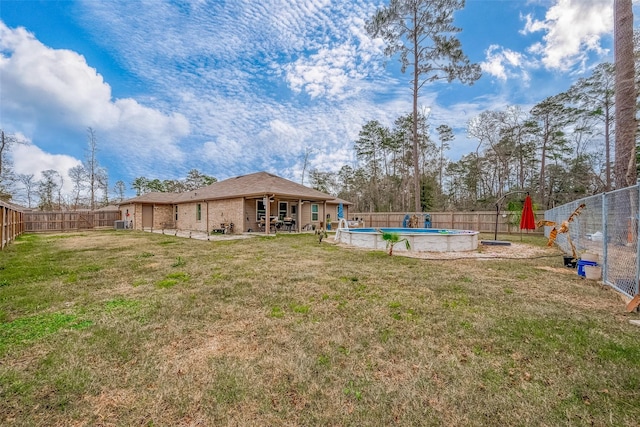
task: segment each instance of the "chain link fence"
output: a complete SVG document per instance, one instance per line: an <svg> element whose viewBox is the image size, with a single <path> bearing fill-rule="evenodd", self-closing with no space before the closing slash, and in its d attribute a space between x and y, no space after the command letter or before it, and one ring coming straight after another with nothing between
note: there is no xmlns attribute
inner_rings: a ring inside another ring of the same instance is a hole
<svg viewBox="0 0 640 427"><path fill-rule="evenodd" d="M578 257L585 252L598 255L602 271L602 281L628 297L633 297L639 293L640 268L638 254L640 253L638 237L638 217L640 185L630 187L578 200L555 208L545 212L545 219L556 223L558 230L563 221L567 221L581 204L586 204L568 225L569 229L568 233L558 233L556 242L567 255L572 255L571 241L575 247ZM545 227L545 235L548 237L552 227Z"/></svg>

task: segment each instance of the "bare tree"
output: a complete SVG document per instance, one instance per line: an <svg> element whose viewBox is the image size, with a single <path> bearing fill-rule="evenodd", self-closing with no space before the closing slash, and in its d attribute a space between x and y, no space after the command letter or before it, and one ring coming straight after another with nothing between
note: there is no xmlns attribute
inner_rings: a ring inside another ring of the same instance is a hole
<svg viewBox="0 0 640 427"><path fill-rule="evenodd" d="M438 183L441 193L443 190L443 175L445 167L445 151L450 148L449 142L454 141L454 136L452 128L446 124L442 124L436 128L436 129L440 143L438 150Z"/></svg>
<svg viewBox="0 0 640 427"><path fill-rule="evenodd" d="M12 197L12 188L16 178L13 172L11 163L8 157L8 153L14 145L20 143L15 136L5 134L4 130L0 129L0 199L10 200Z"/></svg>
<svg viewBox="0 0 640 427"><path fill-rule="evenodd" d="M57 186L57 197L58 203L57 201L58 206L58 210L63 210L63 196L62 194L64 182L64 177L62 174L58 173L57 172L57 176L59 183Z"/></svg>
<svg viewBox="0 0 640 427"><path fill-rule="evenodd" d="M100 205L103 206L107 206L109 203L109 184L108 173L106 169L102 167L99 167L96 173L97 187L101 194L101 198Z"/></svg>
<svg viewBox="0 0 640 427"><path fill-rule="evenodd" d="M58 193L59 185L59 173L55 170L48 170L42 171L43 178L38 183L38 195L40 199L39 204L40 210L46 211L50 211L54 209L54 196Z"/></svg>
<svg viewBox="0 0 640 427"><path fill-rule="evenodd" d="M90 209L94 211L96 203L96 194L98 187L98 180L99 166L97 158L97 153L98 149L96 133L90 126L87 130L88 136L88 144L87 153L84 166L87 174L89 191L90 193Z"/></svg>
<svg viewBox="0 0 640 427"><path fill-rule="evenodd" d="M313 150L311 147L307 147L305 150L303 165L302 175L301 180L301 185L304 185L304 181L306 170L308 166L309 157Z"/></svg>
<svg viewBox="0 0 640 427"><path fill-rule="evenodd" d="M68 174L71 179L73 185L72 196L72 208L77 210L80 205L81 197L83 191L86 187L87 174L85 169L82 165L78 165L69 169Z"/></svg>
<svg viewBox="0 0 640 427"><path fill-rule="evenodd" d="M16 141L15 137L5 134L4 130L0 130L0 177L1 177L5 168L5 164L7 160L6 156L10 148Z"/></svg>
<svg viewBox="0 0 640 427"><path fill-rule="evenodd" d="M124 195L126 190L126 186L124 182L122 180L118 180L115 184L114 189L115 195L116 193L119 202L122 202L124 199Z"/></svg>
<svg viewBox="0 0 640 427"><path fill-rule="evenodd" d="M24 197L27 203L27 208L32 208L32 200L34 193L36 189L37 183L34 179L34 174L18 174L17 177L19 182L23 185Z"/></svg>

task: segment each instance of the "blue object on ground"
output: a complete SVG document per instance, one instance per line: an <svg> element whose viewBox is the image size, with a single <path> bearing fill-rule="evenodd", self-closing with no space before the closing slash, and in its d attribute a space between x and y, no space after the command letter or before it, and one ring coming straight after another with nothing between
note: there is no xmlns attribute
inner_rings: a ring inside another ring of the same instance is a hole
<svg viewBox="0 0 640 427"><path fill-rule="evenodd" d="M591 261L582 260L578 260L577 265L577 272L579 276L584 277L586 276L584 269L585 266L598 266L597 262Z"/></svg>

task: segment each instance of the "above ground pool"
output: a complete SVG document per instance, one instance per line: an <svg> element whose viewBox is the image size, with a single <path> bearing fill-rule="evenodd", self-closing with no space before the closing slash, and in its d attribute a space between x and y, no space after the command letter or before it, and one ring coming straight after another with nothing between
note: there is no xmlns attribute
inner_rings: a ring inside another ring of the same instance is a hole
<svg viewBox="0 0 640 427"><path fill-rule="evenodd" d="M336 232L335 241L358 247L382 250L386 249L387 243L382 237L382 232L398 233L401 239L406 238L410 244L409 251L422 252L456 252L476 250L478 246L478 236L479 232L470 230L457 230L422 228L339 228ZM405 244L396 244L393 251L407 251Z"/></svg>

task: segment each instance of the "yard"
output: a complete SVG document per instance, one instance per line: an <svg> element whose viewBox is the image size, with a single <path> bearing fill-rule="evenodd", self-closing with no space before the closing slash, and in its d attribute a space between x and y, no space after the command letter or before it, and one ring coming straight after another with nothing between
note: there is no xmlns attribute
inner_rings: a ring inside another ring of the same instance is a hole
<svg viewBox="0 0 640 427"><path fill-rule="evenodd" d="M640 417L640 327L628 323L640 316L624 312L624 303L617 293L562 267L562 257L556 249L545 250L543 237L524 237L525 244L504 250L503 256L532 256L518 259L491 258L494 254L465 258L419 259L336 246L308 234L219 241L203 241L149 233L113 230L59 235L24 235L0 253L0 425L141 425L352 425L356 426L409 425L595 425L636 426Z"/></svg>

